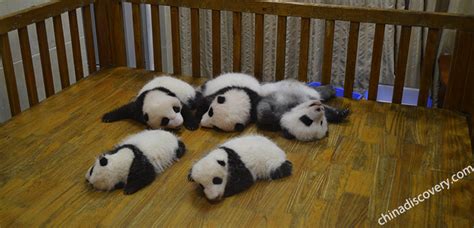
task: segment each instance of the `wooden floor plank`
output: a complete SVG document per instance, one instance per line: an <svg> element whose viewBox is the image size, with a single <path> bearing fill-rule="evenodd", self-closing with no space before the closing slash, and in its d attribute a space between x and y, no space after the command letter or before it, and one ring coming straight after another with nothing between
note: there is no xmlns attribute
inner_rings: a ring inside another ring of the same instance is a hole
<svg viewBox="0 0 474 228"><path fill-rule="evenodd" d="M127 135L145 128L129 120L106 124L99 121L102 114L132 99L141 87L156 74L148 71L125 68L115 68L101 71L45 100L40 104L25 111L0 126L0 227L33 225L66 226L99 224L105 226L215 226L223 224L231 226L375 226L381 214L402 205L407 197L415 197L473 162L470 142L465 118L458 114L445 110L377 103L370 101L354 101L343 98L331 101L332 105L349 107L351 111L348 121L337 125L331 123L329 136L319 141L302 143L283 139L279 133L262 131L251 125L242 134L264 134L276 142L287 154L294 166L293 176L282 180L258 182L247 191L212 205L185 178L193 163L214 147L239 133L224 133L202 128L193 132L182 129L175 132L186 144L188 151L182 159L163 173L149 186L133 195L127 196L120 191L106 192L93 191L84 181L84 174L97 155L110 148ZM394 226L429 225L473 226L474 178L469 176L453 184L451 189L442 192L388 223ZM181 77L195 85L204 82L201 78Z"/></svg>

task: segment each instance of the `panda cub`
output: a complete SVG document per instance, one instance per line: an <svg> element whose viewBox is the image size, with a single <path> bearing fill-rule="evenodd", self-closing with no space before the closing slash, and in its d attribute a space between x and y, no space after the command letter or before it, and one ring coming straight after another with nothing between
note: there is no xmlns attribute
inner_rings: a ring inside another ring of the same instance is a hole
<svg viewBox="0 0 474 228"><path fill-rule="evenodd" d="M186 150L185 145L176 136L169 132L161 130L146 130L139 133L129 136L110 151L104 153L97 158L94 164L87 172L85 176L88 183L98 190L108 191L119 188L124 188L124 194L132 194L151 183L155 179L156 175L162 172L177 160L183 156Z"/></svg>
<svg viewBox="0 0 474 228"><path fill-rule="evenodd" d="M220 200L224 197L228 197L243 191L251 187L256 180L263 179L275 180L292 175L292 163L286 159L286 155L284 151L278 147L275 143L265 137L257 135L252 135L235 138L230 140L221 145L194 164L188 176L189 180L198 184L204 192L207 198L212 201Z"/></svg>
<svg viewBox="0 0 474 228"><path fill-rule="evenodd" d="M198 123L195 119L191 111L194 107L193 103L196 93L193 87L181 80L168 76L161 76L155 78L147 83L139 92L135 100L123 106L104 115L102 119L103 122L112 122L124 119L133 119L154 129L159 128L177 128L184 124L185 127L190 130L196 130L198 127Z"/></svg>
<svg viewBox="0 0 474 228"><path fill-rule="evenodd" d="M342 122L346 118L349 113L348 109L340 110L327 105L323 105L320 101L322 100L326 101L334 97L335 93L334 89L330 86L322 86L315 88L310 87L299 81L289 79L273 83L264 84L261 89L262 98L257 107L257 126L262 129L273 131L284 130L284 136L288 138L294 138L305 141L315 139L319 139L325 136L327 131L327 122L334 123ZM310 124L318 122L320 125Z"/></svg>
<svg viewBox="0 0 474 228"><path fill-rule="evenodd" d="M256 107L260 99L260 84L254 77L240 73L227 73L208 81L198 89L198 92L196 104L197 108L196 113L196 118L203 127L218 129L224 131L242 131L247 124L256 120Z"/></svg>

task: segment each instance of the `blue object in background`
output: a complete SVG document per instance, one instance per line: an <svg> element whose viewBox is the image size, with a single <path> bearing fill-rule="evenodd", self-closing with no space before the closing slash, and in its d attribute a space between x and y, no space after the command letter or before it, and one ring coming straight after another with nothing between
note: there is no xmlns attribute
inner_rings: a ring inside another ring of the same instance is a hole
<svg viewBox="0 0 474 228"><path fill-rule="evenodd" d="M407 105L413 106L417 106L418 97L419 93L419 89L411 88L404 87L402 100L402 104ZM379 85L378 88L377 101L387 103L392 103L393 91L394 87L389 85ZM352 92L352 98L355 100L368 99L368 91L365 91L365 93L361 94L357 92ZM340 87L333 87L336 91L336 97L343 97L344 89ZM311 82L307 84L312 87L316 87L321 86L321 82ZM432 108L432 100L430 95L427 102L427 107Z"/></svg>
<svg viewBox="0 0 474 228"><path fill-rule="evenodd" d="M418 99L419 93L419 89L414 88L410 88L404 87L403 92L402 100L402 104L407 105L413 106L417 106ZM379 85L378 88L377 101L387 103L392 103L392 100L394 87L390 85ZM427 107L431 108L432 106L432 102L431 95L428 99L427 103ZM368 99L368 92L367 90L364 94L364 99Z"/></svg>
<svg viewBox="0 0 474 228"><path fill-rule="evenodd" d="M334 88L336 92L336 96L339 97L343 97L344 95L344 89L340 87L334 87ZM357 100L361 100L363 98L363 94L361 94L357 92L353 92L352 95L352 99ZM316 87L321 86L321 83L319 82L311 82L306 85L308 85L312 87Z"/></svg>

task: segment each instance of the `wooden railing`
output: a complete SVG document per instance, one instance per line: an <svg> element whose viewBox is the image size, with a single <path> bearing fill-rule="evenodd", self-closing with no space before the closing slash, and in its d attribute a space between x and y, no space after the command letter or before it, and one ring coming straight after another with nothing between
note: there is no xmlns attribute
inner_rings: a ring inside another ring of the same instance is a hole
<svg viewBox="0 0 474 228"><path fill-rule="evenodd" d="M332 61L335 20L350 21L349 41L348 45L344 86L344 96L350 98L352 93L355 75L359 31L360 23L376 23L369 87L369 100L376 100L379 81L385 25L402 25L400 40L399 53L396 63L393 103L400 104L402 99L411 33L413 27L429 27L427 41L423 58L418 106L426 106L433 76L440 35L443 29L455 29L461 34L474 32L474 17L454 14L384 9L377 9L301 3L285 3L226 1L163 0L126 0L132 3L134 21L140 19L140 9L139 4L150 4L152 8L152 19L153 37L157 37L153 42L153 51L155 58L155 65L161 70L161 59L159 34L160 28L158 12L158 5L170 6L171 13L173 71L176 75L181 73L181 51L179 40L180 35L179 26L179 7L191 8L191 14L192 66L193 76L200 77L199 42L199 19L198 9L212 10L212 66L214 75L221 73L220 18L220 11L233 11L233 35L234 39L233 64L233 71L241 71L241 51L242 34L241 21L243 12L255 13L255 32L254 75L261 80L263 65L263 50L264 14L278 15L277 47L275 76L276 80L284 79L285 65L286 24L288 16L301 17L300 53L298 79L306 82L308 78L308 54L310 38L310 19L324 19L326 26L323 55L322 74L322 83L326 84L331 82ZM136 41L140 36L135 35L135 48L137 57L137 66L143 66L143 52L140 45ZM140 34L140 25L134 22L134 30L136 34Z"/></svg>
<svg viewBox="0 0 474 228"><path fill-rule="evenodd" d="M335 21L349 21L350 27L344 86L344 97L351 97L355 76L358 41L360 23L370 23L375 24L373 51L369 83L369 100L376 100L379 81L385 28L388 25L398 25L402 27L396 64L393 103L400 104L402 99L408 52L410 48L410 37L413 27L429 28L421 69L419 106L426 106L433 76L440 35L444 29L453 29L457 31L456 46L452 65L450 82L448 86L445 106L452 109L471 112L466 105L473 100L474 76L474 17L454 14L354 7L301 3L287 3L217 0L125 0L132 4L132 12L135 58L137 68L145 68L145 60L141 19L140 4L151 5L152 37L155 71L163 71L161 47L159 6L170 7L171 34L173 74L181 75L180 18L179 7L190 8L191 42L192 47L191 66L193 76L200 77L200 64L199 9L212 10L212 71L215 76L221 73L220 15L221 11L233 11L233 71L241 71L242 13L255 13L254 75L261 80L263 68L263 53L264 15L278 15L275 80L284 79L285 65L286 25L288 16L301 18L301 29L298 80L308 81L308 53L310 42L310 19L320 19L325 21L325 33L322 66L322 84L330 83L331 79ZM51 65L47 50L44 18L53 17L62 84L63 88L69 86L65 57L60 14L67 11L70 19L76 75L79 80L82 76L79 51L80 46L77 40L77 24L74 9L79 7L83 8L87 55L89 63L95 63L91 23L96 22L99 59L99 67L122 66L127 65L126 58L124 31L124 24L122 12L123 2L116 0L75 0L55 3L30 9L0 19L0 36L2 47L2 55L12 114L19 113L18 98L11 58L7 32L18 28L21 42L23 61L31 106L37 103L31 60L29 56L28 36L25 26L36 22L44 80L48 97L54 93L51 76ZM95 18L91 18L90 4L94 4ZM89 71L94 72L97 65L89 64Z"/></svg>
<svg viewBox="0 0 474 228"><path fill-rule="evenodd" d="M22 62L27 90L29 106L34 106L39 102L31 51L27 26L31 24L35 24L39 50L44 87L46 98L55 94L51 61L48 44L48 35L45 22L46 19L52 17L53 21L54 33L57 54L60 79L62 90L70 85L68 67L61 14L66 12L68 15L73 57L75 77L77 81L81 80L84 76L79 38L78 18L76 12L77 7L82 9L84 30L86 47L87 54L88 72L92 73L97 70L95 57L92 24L94 20L91 15L91 5L95 0L73 0L49 3L26 9L4 17L0 18L0 32L1 54L10 108L12 116L21 112L18 92L13 64L8 32L17 30L20 44Z"/></svg>

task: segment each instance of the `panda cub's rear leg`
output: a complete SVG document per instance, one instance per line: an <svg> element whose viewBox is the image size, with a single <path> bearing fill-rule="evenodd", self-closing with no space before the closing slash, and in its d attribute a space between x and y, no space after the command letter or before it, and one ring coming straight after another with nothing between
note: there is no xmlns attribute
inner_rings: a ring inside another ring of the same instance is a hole
<svg viewBox="0 0 474 228"><path fill-rule="evenodd" d="M324 109L326 118L329 123L339 123L343 122L350 113L350 110L347 108L343 109L339 109L331 106L325 105L324 104L325 110Z"/></svg>
<svg viewBox="0 0 474 228"><path fill-rule="evenodd" d="M286 160L286 161L282 163L279 167L271 172L270 176L272 180L283 178L291 175L292 171L292 164L290 161Z"/></svg>

